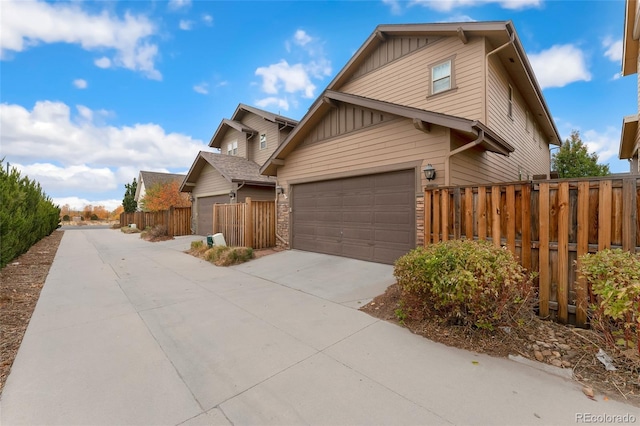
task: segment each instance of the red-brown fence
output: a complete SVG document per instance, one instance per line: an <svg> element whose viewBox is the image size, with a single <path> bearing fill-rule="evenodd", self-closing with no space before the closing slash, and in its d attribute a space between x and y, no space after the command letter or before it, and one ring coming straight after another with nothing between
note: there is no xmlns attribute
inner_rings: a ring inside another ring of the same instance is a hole
<svg viewBox="0 0 640 426"><path fill-rule="evenodd" d="M229 204L214 204L213 209L213 233L223 233L228 246L244 246L259 249L272 247L276 246L275 227L276 220L275 209L275 201L253 201L247 196L245 203Z"/></svg>
<svg viewBox="0 0 640 426"><path fill-rule="evenodd" d="M582 254L608 248L621 248L632 252L640 250L640 177L612 177L605 178L564 179L534 182L497 183L492 185L427 188L425 192L425 244L445 240L462 238L488 240L499 246L505 246L515 254L526 269L538 272L540 316L551 316L564 323L574 320L579 327L587 323L587 308L590 298L590 291L576 275L576 262Z"/></svg>
<svg viewBox="0 0 640 426"><path fill-rule="evenodd" d="M140 229L144 230L146 228L161 225L167 226L169 235L176 236L191 235L191 207L172 207L168 210L155 212L145 212L121 213L120 218L120 226L123 227L134 223Z"/></svg>

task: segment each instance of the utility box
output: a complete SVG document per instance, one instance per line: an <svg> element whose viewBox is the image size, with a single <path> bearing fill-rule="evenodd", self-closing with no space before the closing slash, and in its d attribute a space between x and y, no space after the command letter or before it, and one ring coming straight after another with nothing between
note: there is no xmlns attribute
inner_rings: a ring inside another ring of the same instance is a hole
<svg viewBox="0 0 640 426"><path fill-rule="evenodd" d="M222 233L215 233L217 234L207 236L207 244L209 248L213 247L214 245L219 246L226 246L226 242Z"/></svg>

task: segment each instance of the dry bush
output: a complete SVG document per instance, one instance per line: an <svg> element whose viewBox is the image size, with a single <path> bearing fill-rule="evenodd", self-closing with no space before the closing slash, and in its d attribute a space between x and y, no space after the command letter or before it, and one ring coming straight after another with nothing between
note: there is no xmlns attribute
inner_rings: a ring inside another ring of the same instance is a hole
<svg viewBox="0 0 640 426"><path fill-rule="evenodd" d="M214 246L213 248L206 250L203 256L206 260L213 263L217 266L228 266L243 263L253 258L254 254L252 248L242 247Z"/></svg>
<svg viewBox="0 0 640 426"><path fill-rule="evenodd" d="M133 228L129 226L125 226L125 227L120 228L122 233L128 234L132 234L139 233L143 232L141 230L137 228Z"/></svg>

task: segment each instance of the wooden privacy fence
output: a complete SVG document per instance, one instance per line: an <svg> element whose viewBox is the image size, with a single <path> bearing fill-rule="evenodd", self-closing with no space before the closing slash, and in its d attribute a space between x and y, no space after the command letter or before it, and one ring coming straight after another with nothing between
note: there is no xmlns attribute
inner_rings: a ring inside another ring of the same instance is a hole
<svg viewBox="0 0 640 426"><path fill-rule="evenodd" d="M222 233L228 246L243 246L258 249L273 247L276 245L275 228L276 223L275 206L275 201L253 201L247 196L245 203L229 204L213 204L213 233Z"/></svg>
<svg viewBox="0 0 640 426"><path fill-rule="evenodd" d="M426 188L424 202L424 221L425 245L448 239L476 239L493 241L496 246L505 246L519 258L522 266L529 270L538 272L539 298L539 313L541 317L553 316L564 324L573 318L579 327L587 324L587 306L593 295L576 273L576 262L581 255L608 248L620 248L633 252L640 249L640 177L611 177L604 178L564 179L534 182L497 183L492 185Z"/></svg>
<svg viewBox="0 0 640 426"><path fill-rule="evenodd" d="M191 207L172 207L168 210L153 212L145 212L121 213L120 218L120 226L123 227L134 223L138 228L143 230L147 227L152 227L160 225L167 226L168 232L170 236L182 236L191 234Z"/></svg>

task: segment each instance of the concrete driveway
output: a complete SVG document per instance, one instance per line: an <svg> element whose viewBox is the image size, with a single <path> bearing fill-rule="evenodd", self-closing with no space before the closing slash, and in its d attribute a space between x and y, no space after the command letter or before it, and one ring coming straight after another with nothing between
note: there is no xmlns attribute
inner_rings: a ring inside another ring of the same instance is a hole
<svg viewBox="0 0 640 426"><path fill-rule="evenodd" d="M390 266L295 251L283 252L231 268L220 268L182 253L196 237L183 237L163 243L149 243L113 230L81 230L65 234L0 401L1 425L116 425L365 424L572 424L580 413L638 415L638 409L612 400L591 401L584 397L577 384L511 361L476 354L433 343L400 327L378 320L354 309L393 283Z"/></svg>

